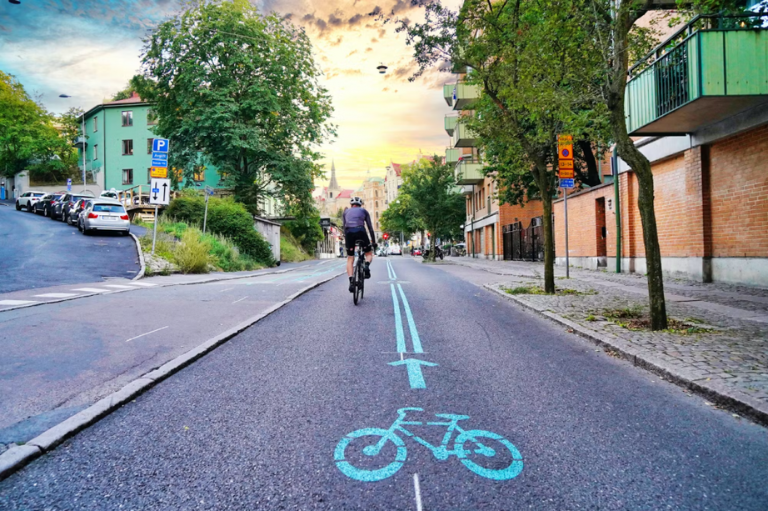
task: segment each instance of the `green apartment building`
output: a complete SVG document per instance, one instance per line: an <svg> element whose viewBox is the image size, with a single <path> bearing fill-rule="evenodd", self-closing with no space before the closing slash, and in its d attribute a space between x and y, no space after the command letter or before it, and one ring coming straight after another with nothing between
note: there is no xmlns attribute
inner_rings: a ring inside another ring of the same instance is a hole
<svg viewBox="0 0 768 511"><path fill-rule="evenodd" d="M133 97L125 99L97 105L85 113L85 132L86 170L93 174L96 184L103 190L125 190L141 185L149 185L149 170L151 166L151 153L152 141L155 136L153 129L156 124L152 117L152 104L143 101L135 92ZM221 186L220 176L213 166L207 164L195 177L196 184L202 188L207 185L216 188ZM82 139L78 139L77 147L82 151Z"/></svg>

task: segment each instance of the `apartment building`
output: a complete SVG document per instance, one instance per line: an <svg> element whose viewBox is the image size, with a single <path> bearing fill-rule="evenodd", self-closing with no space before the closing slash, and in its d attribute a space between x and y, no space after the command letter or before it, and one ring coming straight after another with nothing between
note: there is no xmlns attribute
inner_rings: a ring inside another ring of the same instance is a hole
<svg viewBox="0 0 768 511"><path fill-rule="evenodd" d="M397 198L399 194L399 190L403 183L402 172L402 165L390 161L390 165L386 166L385 185L385 204L393 203Z"/></svg>

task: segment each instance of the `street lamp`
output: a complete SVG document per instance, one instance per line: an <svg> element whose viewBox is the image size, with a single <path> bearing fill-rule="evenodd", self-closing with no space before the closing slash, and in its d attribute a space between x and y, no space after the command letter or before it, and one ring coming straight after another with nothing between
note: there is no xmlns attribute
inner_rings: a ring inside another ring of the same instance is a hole
<svg viewBox="0 0 768 511"><path fill-rule="evenodd" d="M85 192L87 187L86 178L86 142L85 121L84 123L85 116L85 112L83 112L82 117L82 143L83 165L83 171L82 175L83 179L83 192ZM59 97L62 98L71 98L71 96L64 94L60 94Z"/></svg>

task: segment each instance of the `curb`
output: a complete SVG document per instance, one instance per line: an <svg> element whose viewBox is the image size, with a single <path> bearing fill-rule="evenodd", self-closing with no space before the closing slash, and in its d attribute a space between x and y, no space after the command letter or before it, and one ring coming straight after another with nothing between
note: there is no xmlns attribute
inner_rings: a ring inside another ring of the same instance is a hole
<svg viewBox="0 0 768 511"><path fill-rule="evenodd" d="M135 243L138 254L140 265L140 270L131 280L133 281L138 280L144 277L146 267L142 249L138 238L135 234L131 233L130 234Z"/></svg>
<svg viewBox="0 0 768 511"><path fill-rule="evenodd" d="M309 291L341 275L343 271L304 287L284 300L275 304L259 314L248 319L203 343L133 381L122 388L39 435L23 445L12 447L0 455L0 482L33 460L52 450L67 439L97 422L119 408L124 404L205 355L253 325Z"/></svg>
<svg viewBox="0 0 768 511"><path fill-rule="evenodd" d="M75 300L100 295L112 294L136 291L149 288L143 287L140 288L110 291L106 293L87 293L72 297L56 299L48 301L10 307L0 310L0 314L7 312L26 308L35 307ZM299 268L290 268L281 270L267 271L263 273L230 277L214 278L207 280L174 283L158 285L158 288L167 287L204 284L229 280L236 280L250 278L260 276L287 273L293 271ZM135 276L130 281L138 280ZM84 284L71 284L74 285L86 285Z"/></svg>
<svg viewBox="0 0 768 511"><path fill-rule="evenodd" d="M630 362L636 366L663 377L668 381L677 385L688 389L727 409L749 418L759 424L768 426L768 405L736 389L730 388L718 382L695 381L693 377L678 369L665 366L662 362L652 360L647 351L638 349L625 340L609 334L597 332L549 311L535 306L504 292L494 285L486 284L484 288L548 319L554 322L567 327L574 333L611 352Z"/></svg>

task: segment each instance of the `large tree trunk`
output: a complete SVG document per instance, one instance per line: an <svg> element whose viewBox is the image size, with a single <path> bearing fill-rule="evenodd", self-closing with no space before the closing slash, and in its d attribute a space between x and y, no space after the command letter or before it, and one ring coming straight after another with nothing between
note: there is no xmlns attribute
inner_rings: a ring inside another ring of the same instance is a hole
<svg viewBox="0 0 768 511"><path fill-rule="evenodd" d="M627 132L624 100L627 80L629 33L636 19L640 17L644 11L632 11L633 4L624 0L619 7L614 27L613 70L607 105L610 112L611 127L621 158L630 166L637 176L639 184L638 205L641 218L646 259L648 288L649 292L651 326L653 330L667 329L667 323L661 258L654 205L654 185L650 162L635 146Z"/></svg>
<svg viewBox="0 0 768 511"><path fill-rule="evenodd" d="M544 249L544 291L549 294L555 294L554 261L555 257L554 250L554 243L552 215L552 197L550 192L542 193L543 213Z"/></svg>

